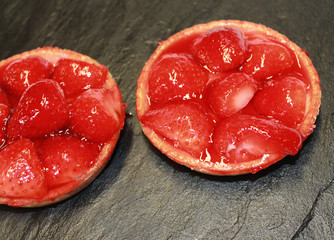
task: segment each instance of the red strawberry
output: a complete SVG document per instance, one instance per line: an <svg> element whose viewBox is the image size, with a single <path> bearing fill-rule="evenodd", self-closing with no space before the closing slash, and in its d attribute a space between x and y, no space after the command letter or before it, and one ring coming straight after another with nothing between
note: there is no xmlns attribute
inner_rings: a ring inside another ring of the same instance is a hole
<svg viewBox="0 0 334 240"><path fill-rule="evenodd" d="M170 103L161 108L154 110L150 110L147 114L142 117L141 121L144 126L153 129L158 134L170 140L174 146L184 150L185 151L194 156L199 157L201 153L209 146L210 140L210 136L212 133L214 126L213 121L196 105L188 103Z"/></svg>
<svg viewBox="0 0 334 240"><path fill-rule="evenodd" d="M267 156L264 154L282 154L295 155L301 147L302 143L301 137L297 130L293 129L272 121L263 119L248 115L235 115L220 122L213 134L213 139L214 147L222 158L227 162L235 163L249 161Z"/></svg>
<svg viewBox="0 0 334 240"><path fill-rule="evenodd" d="M85 90L92 88L101 88L105 83L107 78L108 70L105 66L93 64L78 60L68 59L60 59L54 69L53 79L59 82L63 89L67 97L72 97L78 95Z"/></svg>
<svg viewBox="0 0 334 240"><path fill-rule="evenodd" d="M123 122L124 116L124 111L119 103L115 94L117 93L116 89L91 89L84 92L75 99L69 106L70 115L69 124L70 129L78 135L94 142L104 142L110 139L116 131L122 127L121 123Z"/></svg>
<svg viewBox="0 0 334 240"><path fill-rule="evenodd" d="M10 106L10 105L6 92L2 89L0 87L0 104L4 104L5 105Z"/></svg>
<svg viewBox="0 0 334 240"><path fill-rule="evenodd" d="M29 139L21 139L7 146L7 147L0 152L0 196L18 198L38 198L44 196L47 192L47 187L42 168L35 149Z"/></svg>
<svg viewBox="0 0 334 240"><path fill-rule="evenodd" d="M253 79L247 75L242 73L233 73L222 79L217 79L209 85L205 92L205 94L207 101L213 110L222 118L230 116L245 107L254 95L257 89L257 82Z"/></svg>
<svg viewBox="0 0 334 240"><path fill-rule="evenodd" d="M199 98L201 95L208 80L208 72L201 67L194 61L190 55L184 54L166 54L155 64L150 73L148 82L149 86L149 96L151 102L160 103L165 103L172 100L179 99L187 100L193 98Z"/></svg>
<svg viewBox="0 0 334 240"><path fill-rule="evenodd" d="M243 34L237 29L232 27L216 27L209 31L208 31L194 43L192 51L195 58L204 66L205 66L214 72L219 72L232 70L240 66L245 59L246 45Z"/></svg>
<svg viewBox="0 0 334 240"><path fill-rule="evenodd" d="M45 139L40 144L37 152L42 164L46 180L49 187L53 187L73 181L81 176L91 167L100 150L99 145L82 140L70 135L61 134L52 136Z"/></svg>
<svg viewBox="0 0 334 240"><path fill-rule="evenodd" d="M35 56L33 57L29 57L13 61L12 63L7 66L3 73L3 80L2 80L4 87L8 89L12 93L18 96L22 95L26 88L42 79L50 78L53 70L53 65L44 59L40 57Z"/></svg>
<svg viewBox="0 0 334 240"><path fill-rule="evenodd" d="M33 138L45 135L62 128L66 123L68 119L68 112L63 91L57 82L47 79L45 79L31 85L23 94L9 121L7 132L9 138L14 139L21 137Z"/></svg>
<svg viewBox="0 0 334 240"><path fill-rule="evenodd" d="M252 101L257 112L265 116L271 117L281 121L288 126L295 127L304 120L307 93L306 92L307 87L305 83L296 76L285 76L281 77L275 78L266 83L262 90L257 93Z"/></svg>
<svg viewBox="0 0 334 240"><path fill-rule="evenodd" d="M248 51L246 61L242 66L242 70L243 72L252 76L258 80L264 80L272 77L284 72L286 70L291 67L294 62L293 57L289 50L284 46L280 44L272 42L263 42L256 44L250 44L248 47Z"/></svg>
<svg viewBox="0 0 334 240"><path fill-rule="evenodd" d="M0 104L0 148L5 144L6 138L6 130L7 122L9 115L10 110L8 106L3 104Z"/></svg>

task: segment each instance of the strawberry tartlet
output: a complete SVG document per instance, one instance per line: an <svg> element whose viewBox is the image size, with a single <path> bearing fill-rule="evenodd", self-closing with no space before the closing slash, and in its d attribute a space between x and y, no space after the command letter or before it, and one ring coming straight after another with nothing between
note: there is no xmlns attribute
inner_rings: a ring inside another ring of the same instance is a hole
<svg viewBox="0 0 334 240"><path fill-rule="evenodd" d="M176 162L203 173L215 175L236 175L256 172L269 166L288 155L296 155L301 148L303 141L312 133L320 105L321 94L319 77L307 53L283 35L263 25L244 21L230 20L222 20L194 26L177 33L161 43L145 65L138 79L136 102L137 115L145 134L155 147Z"/></svg>

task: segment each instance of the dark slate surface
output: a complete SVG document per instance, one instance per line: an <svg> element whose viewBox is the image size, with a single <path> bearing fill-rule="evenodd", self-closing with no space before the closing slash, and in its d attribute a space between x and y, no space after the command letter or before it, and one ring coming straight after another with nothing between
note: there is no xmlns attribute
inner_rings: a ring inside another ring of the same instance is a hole
<svg viewBox="0 0 334 240"><path fill-rule="evenodd" d="M119 85L125 101L128 105L127 111L134 116L127 118L125 128L110 163L98 178L85 190L68 200L52 206L36 209L18 209L0 205L0 239L334 239L334 162L333 158L334 82L333 20L334 2L330 0L325 1L244 1L240 0L214 1L175 0L167 1L108 1L104 0L86 1L35 1L1 0L0 5L0 60L14 54L42 46L51 45L74 50L89 55L104 64L110 69ZM323 92L321 111L315 131L297 156L287 158L258 174L238 177L213 177L196 173L174 163L154 148L143 135L135 111L135 94L137 77L145 63L160 41L185 28L197 24L221 19L239 19L262 23L279 31L308 51L320 75Z"/></svg>

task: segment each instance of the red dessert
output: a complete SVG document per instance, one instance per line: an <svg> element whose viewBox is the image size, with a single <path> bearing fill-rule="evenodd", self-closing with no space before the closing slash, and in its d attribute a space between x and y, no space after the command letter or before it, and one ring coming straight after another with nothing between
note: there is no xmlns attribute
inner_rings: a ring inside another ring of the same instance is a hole
<svg viewBox="0 0 334 240"><path fill-rule="evenodd" d="M68 50L64 50L53 47L44 47L16 55L0 62L0 137L1 141L0 154L0 204L6 204L11 206L32 207L48 205L66 199L86 187L102 170L107 163L112 153L124 124L125 114L125 106L122 102L121 94L117 85L106 67L87 56Z"/></svg>
<svg viewBox="0 0 334 240"><path fill-rule="evenodd" d="M194 26L177 33L161 43L144 67L138 80L137 93L137 114L145 134L154 145L171 159L196 171L216 175L234 175L257 172L282 159L287 155L294 155L298 153L304 140L313 132L315 121L319 111L321 94L319 77L307 53L281 34L263 25L244 21L224 20Z"/></svg>

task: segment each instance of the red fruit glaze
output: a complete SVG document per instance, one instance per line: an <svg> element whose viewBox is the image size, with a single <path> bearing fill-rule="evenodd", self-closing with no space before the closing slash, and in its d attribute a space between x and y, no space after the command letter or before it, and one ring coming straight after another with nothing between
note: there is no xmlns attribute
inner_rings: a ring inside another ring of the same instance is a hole
<svg viewBox="0 0 334 240"><path fill-rule="evenodd" d="M63 89L67 97L72 97L78 95L85 90L92 88L101 88L105 83L107 78L108 70L105 66L88 63L84 61L69 59L60 59L54 69L53 79L59 82Z"/></svg>
<svg viewBox="0 0 334 240"><path fill-rule="evenodd" d="M59 202L72 196L84 188L96 178L108 162L117 142L124 124L125 108L118 86L107 69L96 61L87 56L69 50L65 50L53 47L46 47L36 49L13 56L0 62L0 118L0 204L23 207L39 207ZM52 74L55 65L56 73Z"/></svg>
<svg viewBox="0 0 334 240"><path fill-rule="evenodd" d="M172 100L187 100L193 98L199 98L201 95L208 80L208 72L197 64L189 54L167 54L157 61L150 74L149 79L149 97L151 102L158 103L165 103Z"/></svg>
<svg viewBox="0 0 334 240"><path fill-rule="evenodd" d="M279 120L286 125L291 127L295 127L302 122L305 116L306 105L307 91L307 85L302 81L300 76L281 76L271 80L266 83L261 91L257 92L253 100L253 104L257 112L265 116L273 118Z"/></svg>
<svg viewBox="0 0 334 240"><path fill-rule="evenodd" d="M115 94L116 89L91 89L86 91L76 98L69 106L70 115L69 124L70 129L79 136L94 142L104 142L111 138L115 131L123 127L124 114L120 115L123 112L119 105L115 105L113 100L116 98Z"/></svg>
<svg viewBox="0 0 334 240"><path fill-rule="evenodd" d="M50 78L53 71L53 65L48 62L48 61L41 57L35 56L25 58L16 60L12 62L7 66L2 75L2 83L5 88L12 93L20 97L27 87L28 87L32 84L37 82L42 79Z"/></svg>
<svg viewBox="0 0 334 240"><path fill-rule="evenodd" d="M284 72L292 66L294 62L292 55L288 49L284 45L273 42L264 42L262 43L250 44L248 47L247 58L246 62L242 65L242 70L243 72L252 76L256 79L260 80L264 80L272 77Z"/></svg>
<svg viewBox="0 0 334 240"><path fill-rule="evenodd" d="M142 125L144 133L155 146L174 161L200 172L217 175L234 175L257 172L273 164L288 155L296 155L302 145L302 141L314 130L314 123L319 112L321 92L318 75L308 55L295 44L279 33L262 25L243 21L224 20L194 26L177 33L161 43L145 65L138 79L136 102L137 115ZM172 56L185 56L198 62L203 71L209 70L207 79L198 88L192 81L201 69L184 66L180 67L171 61L166 64L159 64L163 59ZM182 88L163 82L154 81L172 72L175 68L182 69L182 76L187 76L187 81L182 82ZM184 97L187 93L195 91L197 89L196 97ZM182 92L184 88L192 91Z"/></svg>
<svg viewBox="0 0 334 240"><path fill-rule="evenodd" d="M77 137L66 134L58 134L44 139L40 144L37 152L44 169L44 174L49 187L55 187L70 182L86 173L93 164L100 151L99 145L78 139Z"/></svg>
<svg viewBox="0 0 334 240"><path fill-rule="evenodd" d="M152 110L141 119L141 121L145 127L149 127L162 136L168 139L175 147L183 149L190 154L196 157L200 156L201 152L209 146L210 136L214 127L213 123L203 111L195 105L185 103L181 104L175 103L170 103L161 108L154 110Z"/></svg>
<svg viewBox="0 0 334 240"><path fill-rule="evenodd" d="M268 154L274 153L276 154L295 155L301 147L302 141L301 137L297 130L285 126L271 121L247 115L235 115L235 116L225 119L219 123L214 132L213 137L213 145L215 149L224 162L231 163L229 162L235 163L253 160L264 157Z"/></svg>
<svg viewBox="0 0 334 240"><path fill-rule="evenodd" d="M243 34L237 29L232 27L217 27L210 30L205 33L194 42L192 50L194 56L201 64L209 69L214 72L220 72L232 70L240 66L244 60L247 47Z"/></svg>
<svg viewBox="0 0 334 240"><path fill-rule="evenodd" d="M246 106L253 97L257 89L257 82L249 76L245 74L241 73L233 73L222 79L215 79L212 83L208 85L205 95L207 101L216 114L222 118L228 117L236 113Z"/></svg>
<svg viewBox="0 0 334 240"><path fill-rule="evenodd" d="M21 139L7 146L7 147L0 152L0 198L4 196L8 197L23 198L36 198L41 197L47 193L47 186L42 169L42 167L37 155L36 151L29 139Z"/></svg>
<svg viewBox="0 0 334 240"><path fill-rule="evenodd" d="M45 79L31 85L23 94L9 121L8 125L7 134L10 139L16 139L21 137L28 138L33 138L42 136L60 129L64 127L68 119L68 112L63 91L57 82L49 79Z"/></svg>

